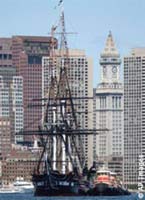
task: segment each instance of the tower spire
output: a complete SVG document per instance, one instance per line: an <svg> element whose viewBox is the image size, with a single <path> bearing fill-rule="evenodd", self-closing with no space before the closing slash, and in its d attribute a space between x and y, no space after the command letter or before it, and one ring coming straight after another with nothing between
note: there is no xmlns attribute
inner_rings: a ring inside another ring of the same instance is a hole
<svg viewBox="0 0 145 200"><path fill-rule="evenodd" d="M112 33L110 30L108 34L104 50L103 51L101 54L100 64L101 66L101 81L105 83L119 83L120 81L120 65L121 63L120 56L117 49L115 45L115 43L113 39Z"/></svg>
<svg viewBox="0 0 145 200"><path fill-rule="evenodd" d="M115 45L115 43L113 39L112 33L110 30L106 41L105 47L102 53L102 55L107 56L118 56L119 54Z"/></svg>

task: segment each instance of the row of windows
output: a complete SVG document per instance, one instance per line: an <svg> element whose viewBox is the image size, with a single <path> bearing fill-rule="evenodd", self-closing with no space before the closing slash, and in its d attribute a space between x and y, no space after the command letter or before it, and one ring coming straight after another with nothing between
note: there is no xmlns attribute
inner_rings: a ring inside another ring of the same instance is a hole
<svg viewBox="0 0 145 200"><path fill-rule="evenodd" d="M112 100L112 108L121 108L121 97L114 97L113 95ZM100 108L107 108L107 100L106 102L107 98L105 97L100 97Z"/></svg>
<svg viewBox="0 0 145 200"><path fill-rule="evenodd" d="M12 59L12 55L10 54L0 54L0 60L11 60Z"/></svg>

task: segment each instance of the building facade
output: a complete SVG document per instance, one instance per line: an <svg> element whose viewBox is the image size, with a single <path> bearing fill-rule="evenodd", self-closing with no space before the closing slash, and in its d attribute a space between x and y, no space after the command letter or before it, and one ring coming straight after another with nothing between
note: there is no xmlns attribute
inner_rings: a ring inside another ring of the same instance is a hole
<svg viewBox="0 0 145 200"><path fill-rule="evenodd" d="M38 98L38 99L42 97L42 56L48 56L51 43L51 38L47 37L40 37L14 36L11 38L0 38L0 161L0 177L4 184L7 184L14 181L16 177L21 176L30 181L32 172L36 164L38 157L38 153L29 152L24 150L17 150L12 149L11 144L24 141L23 135L16 135L14 134L24 129L27 130L33 130L37 128L42 116L42 108L38 107L30 108L28 103L32 103L33 98Z"/></svg>
<svg viewBox="0 0 145 200"><path fill-rule="evenodd" d="M6 159L9 154L10 156L11 148L11 125L9 117L0 117L0 160L2 161Z"/></svg>
<svg viewBox="0 0 145 200"><path fill-rule="evenodd" d="M14 111L18 109L17 101L23 101L22 99L23 95L22 90L22 85L19 84L19 85L13 80L23 78L21 77L16 76L16 69L12 64L12 39L10 38L0 38L0 117L9 117L10 122L11 126L11 142L16 142L18 138L15 137L15 133L17 130L17 132L23 128L23 119L20 124L20 118L19 120L17 115ZM21 107L19 113L20 114L22 119L23 113L22 109L23 105L21 103ZM15 96L15 89L19 87L17 94ZM20 141L21 139L22 141L22 136L19 136L19 138L21 137ZM14 98L15 100L15 105L14 102ZM20 100L20 96L21 96L21 100ZM21 89L21 93L20 91Z"/></svg>
<svg viewBox="0 0 145 200"><path fill-rule="evenodd" d="M21 177L25 180L27 181L31 181L32 177L32 173L33 173L39 158L38 157L38 152L36 153L32 153L31 151L24 149L13 149L12 147L11 152L7 158L2 162L1 167L1 174L0 179L2 183L2 184L6 185L11 184L19 177Z"/></svg>
<svg viewBox="0 0 145 200"><path fill-rule="evenodd" d="M122 161L123 151L123 86L120 80L120 67L121 61L120 56L115 46L111 32L110 32L108 36L104 50L100 57L101 77L101 81L94 92L94 128L101 129L103 130L98 131L98 135L94 136L94 160L103 161L107 165L112 159L116 158L120 158ZM109 129L105 131L103 129Z"/></svg>
<svg viewBox="0 0 145 200"><path fill-rule="evenodd" d="M92 118L92 111L93 109L92 100L88 99L88 97L92 97L93 96L92 83L93 78L91 77L93 76L92 69L92 59L86 56L85 52L80 50L73 50L69 49L69 54L68 52L69 57L68 59L69 67L67 70L68 78L72 97L80 97L80 99L76 100L75 101L75 106L77 118L78 124L79 122L79 127L83 129L89 129L93 127ZM50 83L50 73L51 61L52 63L51 57L43 57L42 72L42 84L44 89L42 92L42 97L45 97L48 92L49 85ZM93 159L92 160L93 156L92 154L93 150L93 136L91 136L85 135L83 138L85 155L88 166L92 165ZM56 50L55 55L55 72L58 77L58 73L59 75L58 69L56 66L60 63L61 63L63 58L60 55L60 51Z"/></svg>
<svg viewBox="0 0 145 200"><path fill-rule="evenodd" d="M43 96L41 95L42 87L42 57L47 55L48 57L51 44L51 38L49 37L26 36L13 36L12 39L12 61L13 66L16 66L17 75L23 77L23 97L24 119L24 130L38 130L38 126L41 120L42 112L42 107L33 107L29 105L34 103L33 100L35 99L39 99ZM32 141L34 137L26 135L28 136L24 136L25 141ZM56 45L55 45L57 48L57 41L55 40Z"/></svg>
<svg viewBox="0 0 145 200"><path fill-rule="evenodd" d="M3 67L11 67L12 65L12 48L11 50L12 46L12 39L10 38L0 38L0 68Z"/></svg>
<svg viewBox="0 0 145 200"><path fill-rule="evenodd" d="M11 125L11 142L23 141L23 136L15 136L15 133L18 132L23 129L23 85L23 81L22 77L18 76L16 76L16 70L15 68L11 66L3 67L1 65L0 70L0 117L9 117Z"/></svg>
<svg viewBox="0 0 145 200"><path fill-rule="evenodd" d="M124 58L124 180L126 184L131 185L136 185L140 182L139 177L139 164L140 156L143 156L143 159L145 159L145 48L136 48L134 49L133 49L130 55L125 57ZM145 170L144 168L143 176L142 183L145 183Z"/></svg>
<svg viewBox="0 0 145 200"><path fill-rule="evenodd" d="M14 133L18 133L19 131L23 130L24 124L24 116L23 99L23 78L20 76L13 76L13 79L11 85L11 89L12 103L12 114L14 125ZM22 142L24 140L24 136L22 135L20 135L14 134L15 139L15 143L20 142Z"/></svg>

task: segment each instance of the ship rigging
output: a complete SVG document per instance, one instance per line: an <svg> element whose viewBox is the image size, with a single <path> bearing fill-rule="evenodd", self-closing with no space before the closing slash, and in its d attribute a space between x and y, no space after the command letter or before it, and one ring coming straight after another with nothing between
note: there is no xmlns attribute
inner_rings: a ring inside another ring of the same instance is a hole
<svg viewBox="0 0 145 200"><path fill-rule="evenodd" d="M69 51L67 42L64 16L64 12L62 10L59 24L61 29L60 34L60 48L56 50L56 40L54 37L59 26L53 26L51 30L51 49L49 57L47 61L47 77L45 80L45 89L43 90L42 99L35 99L29 104L29 108L36 106L42 106L42 119L37 131L21 131L17 134L36 135L40 138L41 146L41 150L37 164L32 175L32 180L35 188L34 192L35 196L83 196L112 195L129 195L130 193L119 186L114 184L116 181L111 172L103 170L98 172L98 177L94 179L97 174L96 172L95 163L88 171L87 166L87 161L85 156L84 141L84 136L96 134L101 131L108 131L108 129L97 129L85 128L80 126L77 114L88 114L90 110L76 110L80 103L80 100L93 99L87 95L85 96L73 96L68 71L70 71L71 67L69 56ZM59 0L58 7L62 4L64 0ZM92 178L91 173L94 177Z"/></svg>

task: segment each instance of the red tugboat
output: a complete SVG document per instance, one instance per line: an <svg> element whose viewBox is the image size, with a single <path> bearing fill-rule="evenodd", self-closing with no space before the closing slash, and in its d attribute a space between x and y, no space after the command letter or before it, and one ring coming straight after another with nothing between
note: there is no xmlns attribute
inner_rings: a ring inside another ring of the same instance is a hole
<svg viewBox="0 0 145 200"><path fill-rule="evenodd" d="M108 171L110 170L100 169L102 170L97 171L96 178L94 181L94 186L89 192L90 195L95 196L113 196L126 195L130 195L131 193L125 189L124 189L120 183L117 179L117 174L113 172Z"/></svg>

